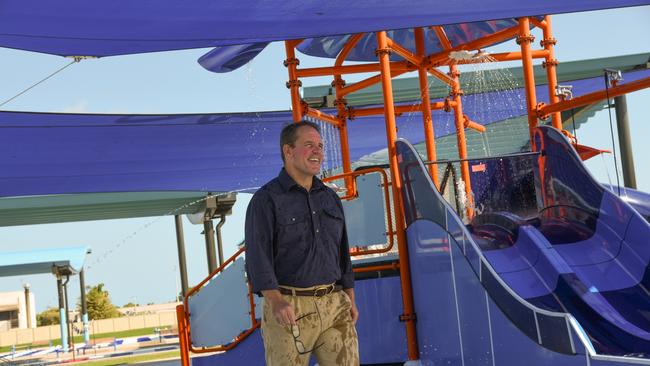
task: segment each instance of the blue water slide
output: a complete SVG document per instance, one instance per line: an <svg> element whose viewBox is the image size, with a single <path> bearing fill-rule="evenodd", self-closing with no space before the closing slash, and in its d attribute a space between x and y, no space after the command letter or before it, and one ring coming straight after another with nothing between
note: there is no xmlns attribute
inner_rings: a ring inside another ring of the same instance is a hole
<svg viewBox="0 0 650 366"><path fill-rule="evenodd" d="M417 253L412 260L417 264L418 254L430 251L423 242L434 243L438 250L454 253L454 243L458 245L460 255L470 266L486 293L488 306L492 303L522 332L548 350L568 354L577 354L575 335L595 359L609 357L610 362L631 362L628 356L635 357L633 362L647 362L646 355L650 354L648 316L650 308L646 271L650 257L650 228L646 220L634 209L617 196L594 181L569 143L558 131L543 126L535 132L535 142L541 153L470 162L472 185L477 214L469 225L465 225L432 185L416 154L409 150L407 142L399 142L406 219L409 226L409 249ZM551 317L562 334L543 335L551 329L542 316ZM572 325L568 328L561 324L559 314L566 314L565 321ZM455 278L453 295L458 299L460 292ZM421 274L413 270L414 284ZM493 344L491 353L499 353ZM469 308L468 313L480 311ZM457 309L459 323L462 316ZM489 328L492 337L493 323Z"/></svg>

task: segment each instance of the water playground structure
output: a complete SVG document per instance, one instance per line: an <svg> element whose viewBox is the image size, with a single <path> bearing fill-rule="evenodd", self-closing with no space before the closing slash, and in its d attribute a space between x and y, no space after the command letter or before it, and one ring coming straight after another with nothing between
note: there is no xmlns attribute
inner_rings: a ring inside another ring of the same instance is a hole
<svg viewBox="0 0 650 366"><path fill-rule="evenodd" d="M284 41L292 111L259 113L251 125L252 114L204 115L78 115L1 112L7 143L26 140L25 126L41 149L63 159L53 170L17 148L9 178L0 187L2 196L109 192L188 190L217 192L242 191L275 175L279 166L276 143L258 146L259 156L246 156L240 145L276 135L286 119L318 121L323 127L325 140L337 140L337 151L329 151L340 164L329 167L326 179L341 188L355 266L357 302L362 315L358 327L362 364L485 365L507 364L570 365L650 364L650 297L647 270L650 259L649 195L623 187L607 187L595 181L582 162L604 151L579 144L566 126L562 113L650 87L650 72L645 65L625 71L605 69L596 77L576 81L573 89L559 83L550 14L646 4L642 1L568 2L553 7L532 1L494 5L470 1L453 3L446 10L429 10L427 1L378 7L332 3L306 6L295 11L254 2L229 6L200 1L179 11L171 2L162 4L146 27L128 27L153 4L131 4L130 17L114 16L119 29L104 17L114 5L91 5L74 2L62 10L70 20L100 21L98 27L70 27L47 15L52 6L35 0L44 7L29 15L18 1L0 13L0 46L82 58L207 46L217 46L198 61L215 73L233 70L254 58L270 41ZM185 295L184 304L177 308L182 365L263 364L263 351L259 329L259 299L250 293L243 269L245 252L243 247ZM80 157L64 155L56 148L84 145L77 142L91 136L97 144L119 144L127 126L130 139L154 133L158 141L145 146L153 157L167 146L182 146L184 138L211 131L223 139L214 144L214 135L199 141L216 145L220 156L211 172L188 160L127 160L144 146L128 145L104 166L92 166L93 154ZM464 65L520 60L523 79L524 110L505 106L495 115L473 116L466 107L482 100L464 93L461 73ZM487 133L493 124L524 115L528 141L525 151L473 157L467 151L468 134ZM436 147L437 117L450 116L457 149L457 159L439 160ZM333 94L324 96L325 107L316 108L301 96L301 79L331 76ZM419 99L395 102L392 79L410 72L417 73ZM356 106L349 100L373 85L381 86L382 101L376 105ZM333 67L301 68L298 53L334 59ZM355 160L384 147L388 163L353 167ZM514 39L518 48L510 52L488 54L487 47ZM533 66L535 59L543 60L545 82L536 83ZM442 84L449 92L442 98L431 98L431 83ZM423 143L424 155L416 151L401 135ZM346 84L344 75L369 74L367 78ZM538 48L530 31L537 27L543 33ZM327 28L335 15L343 15L336 31ZM224 23L216 30L208 25L217 19ZM417 132L413 127L416 116L422 120ZM251 131L264 138L251 141ZM41 166L38 177L29 170ZM190 353L210 355L190 359Z"/></svg>

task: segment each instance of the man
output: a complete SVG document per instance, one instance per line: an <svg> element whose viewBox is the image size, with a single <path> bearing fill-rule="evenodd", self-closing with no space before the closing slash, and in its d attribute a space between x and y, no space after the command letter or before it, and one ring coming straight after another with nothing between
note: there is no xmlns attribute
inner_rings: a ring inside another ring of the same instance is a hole
<svg viewBox="0 0 650 366"><path fill-rule="evenodd" d="M267 366L308 365L310 354L314 354L320 366L343 366L359 364L357 333L354 327L358 317L353 286L353 276L342 207L339 197L316 177L320 170L323 157L323 146L318 125L308 122L287 125L281 132L280 145L284 167L277 177L259 189L250 201L247 211L245 231L247 273L254 292L264 296L262 325Z"/></svg>

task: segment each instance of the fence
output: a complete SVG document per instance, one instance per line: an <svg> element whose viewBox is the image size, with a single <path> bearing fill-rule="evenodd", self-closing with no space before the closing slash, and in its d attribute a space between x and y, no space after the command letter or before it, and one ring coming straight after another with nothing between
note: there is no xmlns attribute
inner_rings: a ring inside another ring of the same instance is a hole
<svg viewBox="0 0 650 366"><path fill-rule="evenodd" d="M156 313L154 314L145 314L90 321L89 324L89 330L91 335L96 334L108 333L154 327L169 326L176 327L176 315L174 311ZM60 339L60 325L52 325L34 328L24 329L14 329L0 333L0 347L23 344L47 344L51 340ZM80 321L73 324L73 331L75 336L82 335L83 325Z"/></svg>

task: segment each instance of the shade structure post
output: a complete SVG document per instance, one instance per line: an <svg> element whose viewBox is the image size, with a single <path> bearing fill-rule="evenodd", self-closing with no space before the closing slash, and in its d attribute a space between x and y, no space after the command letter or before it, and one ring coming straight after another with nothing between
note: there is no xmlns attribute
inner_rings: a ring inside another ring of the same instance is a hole
<svg viewBox="0 0 650 366"><path fill-rule="evenodd" d="M378 45L377 54L381 67L381 79L382 85L388 154L391 176L399 255L401 288L404 312L401 318L405 323L407 342L408 356L409 360L415 360L419 358L419 353L415 323L415 318L409 260L408 249L406 242L404 218L401 195L401 184L396 153L396 144L397 134L394 105L389 58L390 49L388 47L386 31L376 32Z"/></svg>
<svg viewBox="0 0 650 366"><path fill-rule="evenodd" d="M435 143L435 137L431 112L431 104L429 92L428 77L427 71L425 65L418 65L418 73L421 103L421 110L423 121L423 125L425 137L425 142L427 154L427 159L430 161L436 161L437 159ZM418 27L414 29L414 33L416 46L416 51L417 55L423 58L426 56L424 42L424 33L423 29ZM438 172L438 168L437 164L430 164L429 167L430 174L437 189L439 187Z"/></svg>
<svg viewBox="0 0 650 366"><path fill-rule="evenodd" d="M59 320L61 339L62 352L68 352L68 335L67 320L65 308L65 302L63 285L63 281L61 276L57 275L57 288L58 298L59 312L60 318Z"/></svg>
<svg viewBox="0 0 650 366"><path fill-rule="evenodd" d="M174 219L175 221L175 228L177 241L179 268L181 284L182 293L182 297L186 296L189 288L188 281L186 259L182 218L180 215L175 215Z"/></svg>
<svg viewBox="0 0 650 366"><path fill-rule="evenodd" d="M632 143L630 134L628 112L626 98L625 94L615 97L615 106L617 125L621 162L625 187L636 189L637 187L635 173L634 162L632 150Z"/></svg>
<svg viewBox="0 0 650 366"><path fill-rule="evenodd" d="M206 247L206 252L208 267L208 273L212 273L218 268L216 255L215 240L215 234L214 229L213 222L211 218L206 218L204 221L204 235Z"/></svg>
<svg viewBox="0 0 650 366"><path fill-rule="evenodd" d="M89 328L88 323L88 317L86 296L85 287L85 271L83 268L79 273L80 290L81 298L80 296L81 308L81 313L83 329L83 335L84 343L88 344L90 340Z"/></svg>

